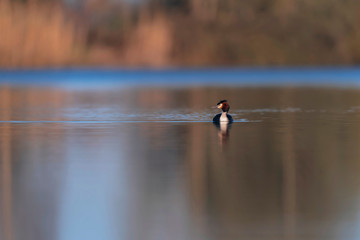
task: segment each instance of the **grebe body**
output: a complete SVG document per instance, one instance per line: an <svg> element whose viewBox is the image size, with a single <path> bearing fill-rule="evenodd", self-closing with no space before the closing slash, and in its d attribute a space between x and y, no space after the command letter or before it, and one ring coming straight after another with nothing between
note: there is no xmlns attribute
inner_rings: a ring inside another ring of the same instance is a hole
<svg viewBox="0 0 360 240"><path fill-rule="evenodd" d="M213 122L218 123L222 122L231 123L233 122L233 119L231 115L226 113L227 112L223 112L223 113L218 114L213 118Z"/></svg>

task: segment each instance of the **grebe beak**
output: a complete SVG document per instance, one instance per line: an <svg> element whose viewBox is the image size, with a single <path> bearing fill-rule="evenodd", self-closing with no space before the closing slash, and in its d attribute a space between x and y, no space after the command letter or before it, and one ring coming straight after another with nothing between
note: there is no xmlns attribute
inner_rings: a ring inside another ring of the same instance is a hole
<svg viewBox="0 0 360 240"><path fill-rule="evenodd" d="M223 105L222 103L218 105L217 104L217 108L221 109Z"/></svg>

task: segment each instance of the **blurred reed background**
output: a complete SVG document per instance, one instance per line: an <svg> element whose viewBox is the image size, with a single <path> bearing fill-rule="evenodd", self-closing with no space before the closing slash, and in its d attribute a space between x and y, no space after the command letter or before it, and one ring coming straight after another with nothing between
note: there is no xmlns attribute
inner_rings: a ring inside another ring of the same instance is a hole
<svg viewBox="0 0 360 240"><path fill-rule="evenodd" d="M356 64L360 63L360 38L359 17L360 2L355 0L335 1L331 0L165 0L0 0L0 67L28 67L82 65L149 66L160 67L173 66L273 65Z"/></svg>
<svg viewBox="0 0 360 240"><path fill-rule="evenodd" d="M61 65L73 63L77 56L77 51L85 45L83 41L83 35L78 34L73 20L67 20L67 16L62 6L55 2L21 1L16 1L2 0L0 7L0 28L2 33L0 39L0 66L9 67L41 66L54 65Z"/></svg>

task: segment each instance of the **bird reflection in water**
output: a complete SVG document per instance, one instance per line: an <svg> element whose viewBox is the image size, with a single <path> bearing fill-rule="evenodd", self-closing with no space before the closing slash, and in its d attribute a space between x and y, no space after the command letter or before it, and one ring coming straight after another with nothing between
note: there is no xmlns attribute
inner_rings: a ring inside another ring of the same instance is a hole
<svg viewBox="0 0 360 240"><path fill-rule="evenodd" d="M218 129L218 133L219 141L221 145L225 145L228 141L230 136L230 131L232 123L224 122L213 122L213 123Z"/></svg>

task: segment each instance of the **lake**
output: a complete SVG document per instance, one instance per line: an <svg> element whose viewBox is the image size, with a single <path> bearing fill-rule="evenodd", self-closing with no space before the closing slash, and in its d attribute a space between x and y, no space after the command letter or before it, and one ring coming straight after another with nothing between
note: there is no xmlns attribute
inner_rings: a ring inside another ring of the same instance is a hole
<svg viewBox="0 0 360 240"><path fill-rule="evenodd" d="M307 85L248 84L244 81L236 82L236 76L224 80L227 84L205 84L209 73L196 84L164 84L160 81L144 84L116 84L116 80L87 84L86 77L80 81L60 80L46 82L41 74L53 79L58 73L35 73L29 81L24 78L24 73L2 72L0 91L0 238L6 240L110 240L114 239L181 240L227 240L240 239L263 240L301 240L360 239L360 89L357 85L356 72L348 78L345 86L335 80L328 86L324 80ZM236 121L228 126L216 126L210 121L218 111L214 106L221 99L227 99L231 106L230 113ZM278 79L295 79L288 76Z"/></svg>

